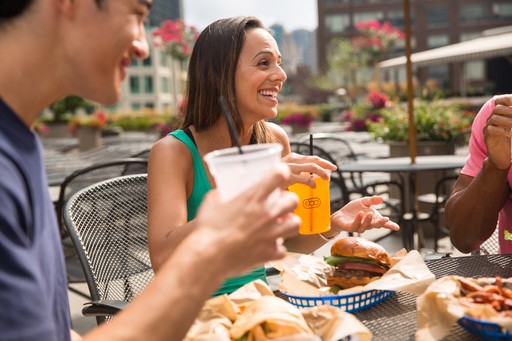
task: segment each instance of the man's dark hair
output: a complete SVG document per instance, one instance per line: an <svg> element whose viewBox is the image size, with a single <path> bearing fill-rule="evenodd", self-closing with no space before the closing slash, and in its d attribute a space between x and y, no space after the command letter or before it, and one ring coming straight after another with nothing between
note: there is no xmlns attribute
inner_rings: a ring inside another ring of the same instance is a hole
<svg viewBox="0 0 512 341"><path fill-rule="evenodd" d="M0 27L11 20L16 18L28 10L34 2L34 0L0 0ZM102 7L101 6L104 0L95 0L98 7Z"/></svg>
<svg viewBox="0 0 512 341"><path fill-rule="evenodd" d="M24 11L28 9L33 2L33 0L0 0L0 23L16 17L23 13Z"/></svg>

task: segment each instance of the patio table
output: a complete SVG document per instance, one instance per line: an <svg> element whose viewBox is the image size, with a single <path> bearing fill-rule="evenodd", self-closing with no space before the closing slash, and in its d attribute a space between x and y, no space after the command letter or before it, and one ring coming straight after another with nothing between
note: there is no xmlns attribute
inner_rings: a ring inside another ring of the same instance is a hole
<svg viewBox="0 0 512 341"><path fill-rule="evenodd" d="M396 292L393 296L370 308L354 313L356 317L372 331L374 341L402 341L414 340L417 316L415 295L403 292ZM436 260L426 261L426 265L434 274L438 278L451 275L458 275L466 277L492 277L497 276L512 277L512 255L483 255L485 256L449 257ZM448 336L442 340L448 341L463 340L480 340L466 331L457 324L452 327Z"/></svg>

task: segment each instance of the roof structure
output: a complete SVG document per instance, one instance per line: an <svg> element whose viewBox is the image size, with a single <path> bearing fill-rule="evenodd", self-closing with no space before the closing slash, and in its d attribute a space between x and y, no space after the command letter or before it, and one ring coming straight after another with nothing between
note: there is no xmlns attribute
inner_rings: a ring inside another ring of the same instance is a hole
<svg viewBox="0 0 512 341"><path fill-rule="evenodd" d="M413 66L423 66L480 59L486 59L494 57L507 56L512 56L512 32L505 33L488 36L484 36L474 39L425 51L418 52L411 55L411 62ZM378 64L380 69L383 70L405 66L406 62L406 57L402 56L383 61Z"/></svg>

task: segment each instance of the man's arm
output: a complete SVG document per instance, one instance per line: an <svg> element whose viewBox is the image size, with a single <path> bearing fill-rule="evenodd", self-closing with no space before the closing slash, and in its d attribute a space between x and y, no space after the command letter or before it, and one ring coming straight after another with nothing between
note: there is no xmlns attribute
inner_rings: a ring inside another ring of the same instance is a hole
<svg viewBox="0 0 512 341"><path fill-rule="evenodd" d="M461 174L454 187L454 189L447 202L445 208L445 217L450 230L450 236L452 244L461 252L468 253L478 248L484 241L490 237L496 228L498 216L499 212L503 206L510 192L507 182L508 169L504 170L497 169L487 160L485 160L481 172L474 178Z"/></svg>
<svg viewBox="0 0 512 341"><path fill-rule="evenodd" d="M271 260L284 257L286 250L282 244L283 239L296 235L301 221L291 213L297 204L297 197L291 192L282 192L280 200L268 206L267 197L274 189L283 187L290 175L287 167L281 168L264 181L227 203L221 203L217 192L213 191L208 194L198 214L197 223L198 228L182 241L176 250L164 264L153 281L143 293L111 322L100 327L85 335L84 340L182 340L205 302L226 277L235 275Z"/></svg>
<svg viewBox="0 0 512 341"><path fill-rule="evenodd" d="M445 215L450 231L451 240L454 246L463 252L469 252L475 250L480 244L491 236L496 227L499 212L505 203L510 192L510 188L507 178L511 162L512 95L496 96L482 107L474 122L470 144L470 157L466 166L471 174L477 174L473 177L461 175L455 185L455 189L447 202L445 209Z"/></svg>

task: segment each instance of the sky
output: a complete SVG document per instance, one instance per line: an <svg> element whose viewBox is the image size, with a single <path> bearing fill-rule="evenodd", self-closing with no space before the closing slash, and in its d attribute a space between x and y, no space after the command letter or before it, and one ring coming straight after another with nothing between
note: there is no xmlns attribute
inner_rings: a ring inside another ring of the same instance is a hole
<svg viewBox="0 0 512 341"><path fill-rule="evenodd" d="M227 17L242 15L252 15L261 19L267 27L277 24L283 25L284 29L289 32L298 29L302 29L313 30L317 28L318 17L317 10L317 0L183 0L184 10L184 22L190 25L194 25L200 30L204 29L207 25L216 20Z"/></svg>

